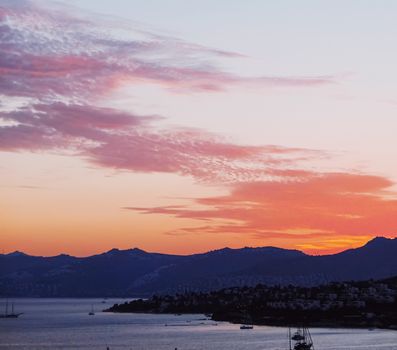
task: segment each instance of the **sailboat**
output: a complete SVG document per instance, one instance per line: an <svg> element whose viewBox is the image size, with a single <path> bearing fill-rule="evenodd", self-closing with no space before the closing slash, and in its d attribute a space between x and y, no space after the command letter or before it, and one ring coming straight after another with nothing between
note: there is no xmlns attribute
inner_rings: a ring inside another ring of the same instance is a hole
<svg viewBox="0 0 397 350"><path fill-rule="evenodd" d="M292 335L290 327L288 333L289 343L289 350L314 350L314 347L311 335L309 329L305 327L299 327Z"/></svg>
<svg viewBox="0 0 397 350"><path fill-rule="evenodd" d="M91 304L91 311L87 314L91 316L94 315L95 315L93 304Z"/></svg>
<svg viewBox="0 0 397 350"><path fill-rule="evenodd" d="M14 310L14 303L11 303L11 310L10 314L8 311L9 305L8 299L6 302L5 309L5 313L0 315L0 318L18 318L23 313L16 313Z"/></svg>

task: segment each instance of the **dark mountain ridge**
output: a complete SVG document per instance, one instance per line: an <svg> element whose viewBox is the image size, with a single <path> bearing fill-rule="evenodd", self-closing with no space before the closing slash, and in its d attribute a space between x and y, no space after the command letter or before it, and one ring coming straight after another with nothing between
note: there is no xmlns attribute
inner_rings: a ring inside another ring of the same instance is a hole
<svg viewBox="0 0 397 350"><path fill-rule="evenodd" d="M253 286L259 283L270 285L284 285L313 286L335 281L377 279L385 278L397 275L397 239L377 237L362 247L331 255L317 256L308 255L300 251L269 247L232 249L226 248L205 253L184 256L146 252L137 248L125 250L113 249L101 254L85 257L75 257L63 254L51 257L30 256L20 252L0 255L0 296L80 297L132 296L146 296L156 293L174 293L188 291L208 291L233 286Z"/></svg>

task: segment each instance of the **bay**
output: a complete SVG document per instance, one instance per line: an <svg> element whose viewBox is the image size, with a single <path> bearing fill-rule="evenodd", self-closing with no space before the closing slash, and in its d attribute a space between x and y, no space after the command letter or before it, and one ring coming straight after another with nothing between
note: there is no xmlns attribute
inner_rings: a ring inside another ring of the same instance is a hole
<svg viewBox="0 0 397 350"><path fill-rule="evenodd" d="M280 327L255 326L253 330L240 330L238 325L207 320L204 315L163 315L141 314L121 314L103 313L102 310L116 303L125 302L125 299L44 299L23 298L14 300L17 312L24 312L18 319L0 319L0 349L20 350L25 349L84 349L89 350L109 348L111 350L119 349L154 350L231 350L284 350L288 348L287 329ZM311 329L316 350L326 349L361 350L368 349L397 350L397 331L357 329ZM5 299L0 299L0 313L4 312ZM96 315L88 316L92 304Z"/></svg>

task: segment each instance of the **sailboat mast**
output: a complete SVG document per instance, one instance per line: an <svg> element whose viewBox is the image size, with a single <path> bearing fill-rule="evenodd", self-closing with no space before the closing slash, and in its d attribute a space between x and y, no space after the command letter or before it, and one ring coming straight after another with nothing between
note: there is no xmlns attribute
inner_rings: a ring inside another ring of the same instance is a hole
<svg viewBox="0 0 397 350"><path fill-rule="evenodd" d="M311 345L312 343L312 349L314 350L313 340L312 339L311 334L308 328L307 330L308 338Z"/></svg>
<svg viewBox="0 0 397 350"><path fill-rule="evenodd" d="M6 305L5 314L7 317L8 313L8 298L6 301Z"/></svg>

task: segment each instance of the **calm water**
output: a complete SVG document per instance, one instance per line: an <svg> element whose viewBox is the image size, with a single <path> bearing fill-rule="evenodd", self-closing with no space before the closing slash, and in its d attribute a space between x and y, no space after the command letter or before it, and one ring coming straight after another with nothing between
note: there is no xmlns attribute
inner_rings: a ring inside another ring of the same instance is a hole
<svg viewBox="0 0 397 350"><path fill-rule="evenodd" d="M100 310L123 300L108 299L104 305L100 299L16 299L17 311L25 313L17 319L0 319L0 349L105 349L107 345L112 350L116 349L159 350L196 350L276 350L287 349L287 330L283 328L267 327L256 327L252 330L240 330L239 326L226 323L217 323L206 320L200 315L185 315L181 316L167 315L115 314L102 313ZM397 350L397 331L372 330L347 330L313 329L312 334L316 350L329 349L338 349L349 350L368 349ZM96 316L88 316L92 304L94 304ZM0 306L3 310L5 301L0 299Z"/></svg>

